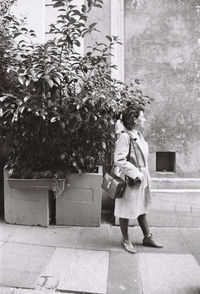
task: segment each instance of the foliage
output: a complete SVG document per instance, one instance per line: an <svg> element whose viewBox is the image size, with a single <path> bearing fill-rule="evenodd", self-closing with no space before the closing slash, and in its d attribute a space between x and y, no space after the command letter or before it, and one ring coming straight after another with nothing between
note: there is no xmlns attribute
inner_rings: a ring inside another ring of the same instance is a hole
<svg viewBox="0 0 200 294"><path fill-rule="evenodd" d="M130 87L111 78L111 69L110 62L111 50L115 43L120 43L116 36L106 36L107 42L97 43L89 48L84 57L75 50L80 46L80 40L87 34L95 30L96 24L87 25L88 15L93 6L102 7L103 0L89 0L79 9L68 0L54 0L54 7L58 9L60 13L55 24L51 24L50 31L55 37L43 44L33 43L34 31L27 29L23 23L10 16L9 27L7 31L7 46L0 45L2 67L5 80L0 89L1 125L5 132L6 145L9 151L8 166L12 175L16 177L28 178L35 177L61 177L68 171L93 172L99 161L103 162L108 151L113 147L115 138L114 129L114 123L118 114L125 108L128 102L145 104L150 99L143 96L142 92L134 84Z"/></svg>

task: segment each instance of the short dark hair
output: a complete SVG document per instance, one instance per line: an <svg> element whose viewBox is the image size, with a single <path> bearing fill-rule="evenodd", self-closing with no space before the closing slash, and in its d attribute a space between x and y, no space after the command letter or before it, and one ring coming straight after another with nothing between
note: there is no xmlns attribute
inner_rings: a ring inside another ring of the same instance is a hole
<svg viewBox="0 0 200 294"><path fill-rule="evenodd" d="M140 111L144 111L144 108L141 106L139 106L135 107L137 106L132 107L134 106L130 106L128 107L127 107L124 111L122 115L122 121L124 125L124 127L128 130L132 130L135 124L135 122L134 120L138 118L140 114Z"/></svg>

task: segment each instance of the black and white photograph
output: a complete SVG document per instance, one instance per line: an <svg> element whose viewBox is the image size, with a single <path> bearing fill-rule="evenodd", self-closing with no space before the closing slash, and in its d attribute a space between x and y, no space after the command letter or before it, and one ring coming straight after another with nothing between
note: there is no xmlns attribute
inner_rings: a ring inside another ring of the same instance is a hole
<svg viewBox="0 0 200 294"><path fill-rule="evenodd" d="M200 0L0 0L0 294L200 294Z"/></svg>

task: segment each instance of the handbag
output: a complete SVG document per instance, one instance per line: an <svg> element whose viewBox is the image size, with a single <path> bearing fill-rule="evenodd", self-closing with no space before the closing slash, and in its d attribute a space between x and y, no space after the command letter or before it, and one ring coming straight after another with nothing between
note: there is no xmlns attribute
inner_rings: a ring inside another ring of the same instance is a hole
<svg viewBox="0 0 200 294"><path fill-rule="evenodd" d="M125 189L127 185L126 181L125 181L118 176L116 175L112 172L108 173L105 173L101 187L110 197L114 199L117 198L121 198L123 195Z"/></svg>
<svg viewBox="0 0 200 294"><path fill-rule="evenodd" d="M113 199L122 197L124 192L127 185L131 186L131 187L135 185L139 185L141 184L141 180L139 178L133 179L127 176L125 176L125 180L116 175L111 171L110 173L106 172L104 176L103 181L101 186L104 191ZM129 148L129 152L127 158L128 161L130 158L131 145L131 141L130 140ZM134 149L134 150L137 162L137 166L139 166L138 163L138 159L136 153L134 144L133 143ZM113 168L113 163L112 166Z"/></svg>

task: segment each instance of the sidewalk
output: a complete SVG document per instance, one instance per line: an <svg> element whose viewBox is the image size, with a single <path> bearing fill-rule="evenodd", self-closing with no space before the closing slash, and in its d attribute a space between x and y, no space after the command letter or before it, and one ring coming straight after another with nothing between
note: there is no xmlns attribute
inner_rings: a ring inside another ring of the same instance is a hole
<svg viewBox="0 0 200 294"><path fill-rule="evenodd" d="M67 293L119 294L123 293L128 294L195 294L200 293L200 228L152 228L152 233L159 242L164 244L164 249L156 249L141 246L142 234L139 227L130 227L130 236L137 248L137 254L132 255L124 251L120 245L121 236L119 227L103 223L100 228L61 227L53 226L48 228L12 225L0 221L0 294L26 294Z"/></svg>

